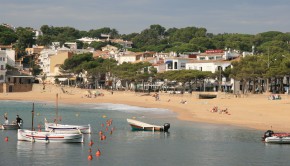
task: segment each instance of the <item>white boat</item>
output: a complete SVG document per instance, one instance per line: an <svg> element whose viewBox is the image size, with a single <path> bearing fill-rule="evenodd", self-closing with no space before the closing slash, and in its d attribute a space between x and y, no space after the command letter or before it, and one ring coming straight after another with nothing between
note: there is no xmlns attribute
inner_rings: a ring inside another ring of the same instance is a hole
<svg viewBox="0 0 290 166"><path fill-rule="evenodd" d="M132 128L132 130L136 130L151 131L162 131L167 132L169 130L170 126L170 124L169 123L165 123L163 126L153 125L139 121L131 119L127 119L127 121Z"/></svg>
<svg viewBox="0 0 290 166"><path fill-rule="evenodd" d="M18 141L22 141L37 142L51 143L52 142L59 142L66 143L64 142L71 143L82 143L83 141L83 134L67 134L51 132L41 132L28 130L22 129L18 129Z"/></svg>
<svg viewBox="0 0 290 166"><path fill-rule="evenodd" d="M268 143L284 144L290 144L290 136L281 137L277 136L273 136L265 138L265 142Z"/></svg>
<svg viewBox="0 0 290 166"><path fill-rule="evenodd" d="M65 124L49 123L45 118L45 131L52 131L60 133L71 133L77 131L81 132L83 134L90 134L91 132L91 128L90 124L86 125L69 125Z"/></svg>
<svg viewBox="0 0 290 166"><path fill-rule="evenodd" d="M264 134L262 138L263 141L267 143L285 144L290 144L290 133L275 133L271 130L267 130Z"/></svg>
<svg viewBox="0 0 290 166"><path fill-rule="evenodd" d="M55 123L50 123L45 119L45 131L52 131L60 133L67 133L74 132L74 130L78 130L83 134L90 134L91 132L91 128L90 124L86 125L77 125L59 124L58 121L58 94L56 94L56 119Z"/></svg>
<svg viewBox="0 0 290 166"><path fill-rule="evenodd" d="M21 128L22 124L16 124L12 123L14 124L4 124L0 125L0 129L7 130L16 130Z"/></svg>

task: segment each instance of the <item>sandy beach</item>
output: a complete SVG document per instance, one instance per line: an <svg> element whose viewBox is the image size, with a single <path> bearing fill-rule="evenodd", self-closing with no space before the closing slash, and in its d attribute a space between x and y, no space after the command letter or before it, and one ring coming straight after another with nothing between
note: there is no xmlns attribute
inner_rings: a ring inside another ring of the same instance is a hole
<svg viewBox="0 0 290 166"><path fill-rule="evenodd" d="M152 97L153 93L149 95L145 93L138 93L126 91L114 91L113 95L110 91L97 89L97 91L105 95L89 98L85 96L88 90L68 87L62 87L51 85L47 85L44 91L42 84L35 84L32 92L10 93L0 93L0 100L16 100L39 101L55 101L57 92L59 95L59 103L66 103L76 104L81 103L114 103L125 104L144 107L159 108L165 108L177 113L179 119L189 121L231 125L251 128L261 130L266 130L271 129L277 132L290 132L290 109L290 95L279 95L283 98L280 100L268 100L269 94L264 94L256 95L252 94L245 96L236 97L232 95L221 93L218 98L212 99L199 99L196 97L198 93L180 95L180 94L159 93L160 100L155 101L155 97ZM215 112L211 111L213 107L218 107L219 111ZM227 113L221 113L220 110L223 110L227 108ZM187 102L183 104L179 102L183 101L182 100Z"/></svg>

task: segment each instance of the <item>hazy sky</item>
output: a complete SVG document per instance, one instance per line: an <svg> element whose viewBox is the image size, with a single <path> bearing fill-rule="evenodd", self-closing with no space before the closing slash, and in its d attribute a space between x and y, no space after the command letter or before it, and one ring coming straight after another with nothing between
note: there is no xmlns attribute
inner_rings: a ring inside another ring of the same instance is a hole
<svg viewBox="0 0 290 166"><path fill-rule="evenodd" d="M209 33L232 33L255 34L268 31L273 31L290 32L290 0L102 0L104 1L96 0L3 0L0 4L0 24L5 23L10 24L16 27L31 27L38 29L43 25L47 25L57 27L69 26L81 30L99 29L105 27L115 28L121 34L127 34L135 32L139 33L153 24L158 24L166 28L182 28L192 26L206 28Z"/></svg>

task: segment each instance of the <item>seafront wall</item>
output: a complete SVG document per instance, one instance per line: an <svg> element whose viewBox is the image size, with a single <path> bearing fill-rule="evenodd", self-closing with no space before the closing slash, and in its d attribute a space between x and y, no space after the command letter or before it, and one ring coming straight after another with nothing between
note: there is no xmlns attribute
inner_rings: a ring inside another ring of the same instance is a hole
<svg viewBox="0 0 290 166"><path fill-rule="evenodd" d="M33 84L11 84L1 83L0 86L0 93L6 93L21 92L27 92L32 91Z"/></svg>

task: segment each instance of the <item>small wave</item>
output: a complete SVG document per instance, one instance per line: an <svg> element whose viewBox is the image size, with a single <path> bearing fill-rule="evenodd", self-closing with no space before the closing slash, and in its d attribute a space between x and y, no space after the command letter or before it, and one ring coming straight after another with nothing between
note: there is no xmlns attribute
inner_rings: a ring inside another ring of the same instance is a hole
<svg viewBox="0 0 290 166"><path fill-rule="evenodd" d="M102 109L113 110L128 113L151 113L156 114L173 113L173 112L167 109L157 108L147 108L143 107L133 106L122 104L116 104L106 103L103 103L99 104L95 104L94 107L95 105L94 109Z"/></svg>

